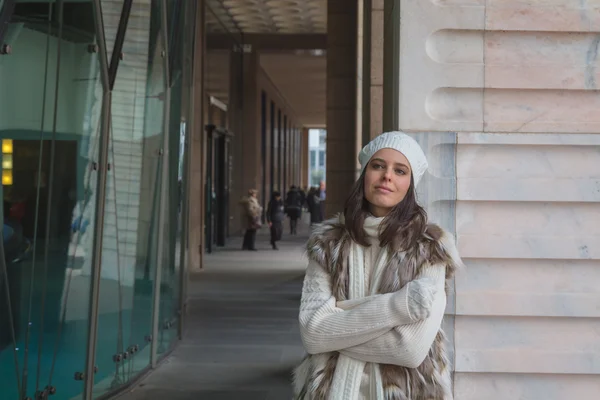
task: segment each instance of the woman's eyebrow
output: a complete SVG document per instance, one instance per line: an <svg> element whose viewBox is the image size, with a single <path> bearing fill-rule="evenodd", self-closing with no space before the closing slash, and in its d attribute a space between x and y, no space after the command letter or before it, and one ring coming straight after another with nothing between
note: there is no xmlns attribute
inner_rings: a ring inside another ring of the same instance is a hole
<svg viewBox="0 0 600 400"><path fill-rule="evenodd" d="M403 167L408 168L409 168L408 165L402 163L396 162L394 165Z"/></svg>

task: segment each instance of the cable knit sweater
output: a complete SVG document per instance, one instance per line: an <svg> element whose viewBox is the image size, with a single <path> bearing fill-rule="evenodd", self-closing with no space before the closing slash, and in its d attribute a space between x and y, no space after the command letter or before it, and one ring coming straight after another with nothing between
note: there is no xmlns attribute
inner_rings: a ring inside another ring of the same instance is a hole
<svg viewBox="0 0 600 400"><path fill-rule="evenodd" d="M426 357L440 328L446 305L446 295L444 289L446 274L445 265L434 265L423 268L420 277L429 277L438 289L428 318L421 320L411 313L409 296L411 281L397 292L371 295L366 297L337 302L332 292L331 276L318 263L311 261L308 266L306 274L299 319L302 339L309 354L325 353L335 351L350 358L367 362L362 373L359 391L351 394L339 392L340 388L331 387L331 399L356 400L379 399L382 395L382 389L378 388L372 363L390 364L413 368L418 367ZM365 230L368 234L371 246L364 250L364 293L376 293L377 278L375 269L382 252L378 240L378 228L383 218L369 217L365 222Z"/></svg>

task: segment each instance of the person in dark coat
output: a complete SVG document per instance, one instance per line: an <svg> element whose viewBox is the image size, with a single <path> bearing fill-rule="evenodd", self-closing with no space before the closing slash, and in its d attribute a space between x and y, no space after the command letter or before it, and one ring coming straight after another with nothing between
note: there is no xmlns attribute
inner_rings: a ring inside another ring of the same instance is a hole
<svg viewBox="0 0 600 400"><path fill-rule="evenodd" d="M287 193L285 205L286 212L290 220L290 235L297 235L297 223L301 216L301 210L303 201L300 193L297 188L293 185L288 193Z"/></svg>
<svg viewBox="0 0 600 400"><path fill-rule="evenodd" d="M274 191L272 197L267 208L266 217L268 224L270 228L271 240L271 244L274 250L278 250L276 242L281 240L283 229L283 221L285 217L284 206L281 196L280 192Z"/></svg>
<svg viewBox="0 0 600 400"><path fill-rule="evenodd" d="M306 206L306 202L307 192L306 190L301 188L302 187L298 187L298 189L301 199L301 209L302 209Z"/></svg>
<svg viewBox="0 0 600 400"><path fill-rule="evenodd" d="M309 191L306 201L307 203L308 209L311 215L311 225L321 223L322 221L322 215L319 195L318 192L318 188L312 187Z"/></svg>

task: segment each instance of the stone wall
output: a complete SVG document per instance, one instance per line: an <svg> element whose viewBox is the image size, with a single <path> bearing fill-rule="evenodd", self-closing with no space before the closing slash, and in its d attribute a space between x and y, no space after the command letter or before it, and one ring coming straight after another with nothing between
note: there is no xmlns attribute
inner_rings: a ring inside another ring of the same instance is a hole
<svg viewBox="0 0 600 400"><path fill-rule="evenodd" d="M436 219L455 221L459 248L468 269L456 278L456 297L447 308L455 347L455 391L457 400L549 399L594 398L600 390L598 332L600 325L600 230L596 221L600 220L600 116L597 90L600 7L599 2L556 0L442 0L401 1L399 127L428 137L427 142L442 142L456 134L456 154L443 158L426 145L433 167L431 175L441 183L424 187L429 191L427 202ZM452 179L437 179L435 174L456 170L456 201L445 188Z"/></svg>

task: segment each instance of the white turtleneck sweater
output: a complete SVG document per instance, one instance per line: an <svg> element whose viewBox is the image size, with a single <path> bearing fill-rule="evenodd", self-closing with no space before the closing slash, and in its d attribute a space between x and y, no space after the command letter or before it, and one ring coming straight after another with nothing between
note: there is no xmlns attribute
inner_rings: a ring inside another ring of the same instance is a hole
<svg viewBox="0 0 600 400"><path fill-rule="evenodd" d="M343 400L373 400L373 363L391 364L414 368L420 365L425 358L440 328L446 306L445 281L445 265L426 266L419 277L431 277L439 287L429 317L420 321L410 314L407 285L397 292L368 296L363 298L337 302L332 293L331 276L318 264L312 261L308 264L303 290L299 318L302 339L306 349L311 354L337 351L349 357L367 362L360 387L360 392L353 397ZM371 246L364 251L365 294L372 292L373 269L381 251L378 238L378 228L383 218L368 217L365 222L365 227Z"/></svg>

